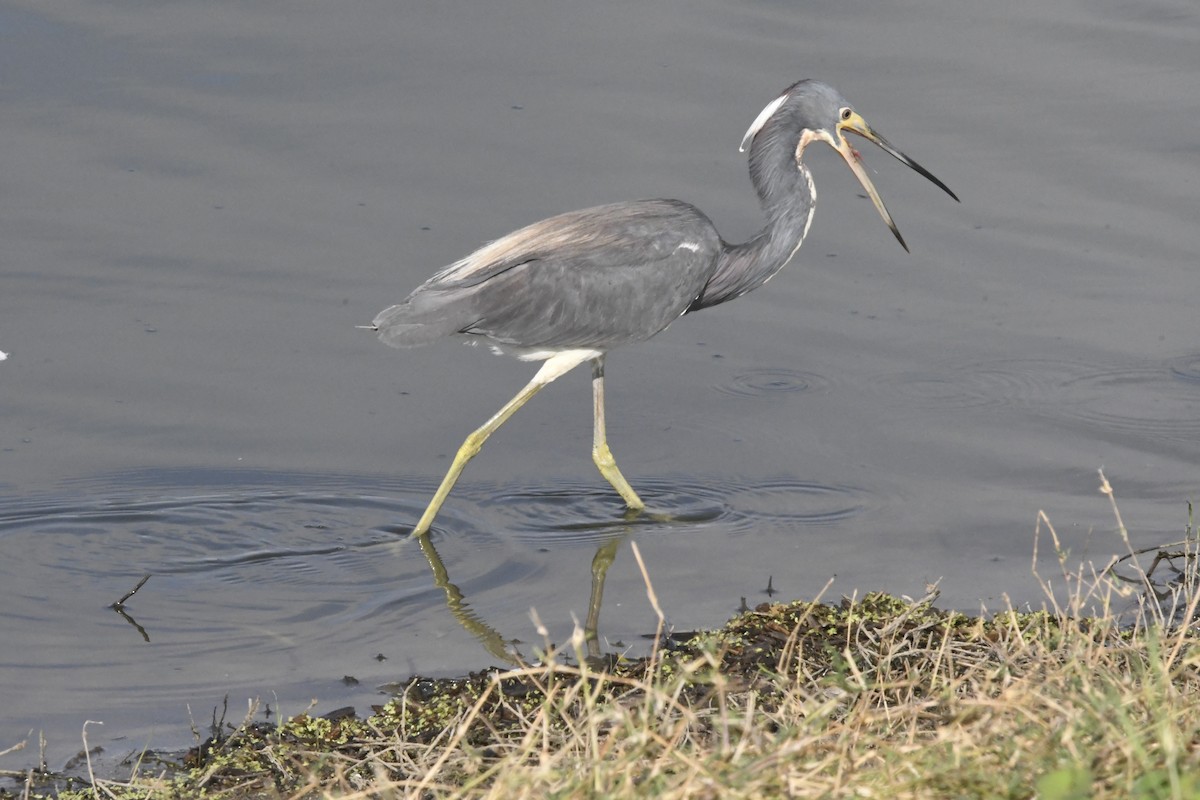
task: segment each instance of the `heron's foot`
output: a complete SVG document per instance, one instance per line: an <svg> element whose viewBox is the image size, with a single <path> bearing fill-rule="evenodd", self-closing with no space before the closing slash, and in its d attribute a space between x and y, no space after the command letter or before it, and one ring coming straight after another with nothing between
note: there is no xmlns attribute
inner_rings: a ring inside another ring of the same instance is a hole
<svg viewBox="0 0 1200 800"><path fill-rule="evenodd" d="M593 460L601 473L625 501L628 512L639 513L645 508L645 504L621 473L606 442L593 448Z"/></svg>
<svg viewBox="0 0 1200 800"><path fill-rule="evenodd" d="M700 521L707 521L707 517L698 518L694 515L678 514L662 511L654 511L643 508L635 509L627 507L622 518L627 522L635 521L666 524L691 524Z"/></svg>
<svg viewBox="0 0 1200 800"><path fill-rule="evenodd" d="M411 532L410 537L425 539L428 535L437 513L440 510L441 502L431 502Z"/></svg>

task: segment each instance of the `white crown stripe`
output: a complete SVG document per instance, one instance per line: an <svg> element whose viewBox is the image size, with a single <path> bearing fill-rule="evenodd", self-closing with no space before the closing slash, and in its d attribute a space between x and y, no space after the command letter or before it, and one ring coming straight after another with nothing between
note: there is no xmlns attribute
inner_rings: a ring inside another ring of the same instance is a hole
<svg viewBox="0 0 1200 800"><path fill-rule="evenodd" d="M739 148L739 152L745 152L749 144L774 113L789 98L789 93L785 92L766 106L760 113L746 132Z"/></svg>

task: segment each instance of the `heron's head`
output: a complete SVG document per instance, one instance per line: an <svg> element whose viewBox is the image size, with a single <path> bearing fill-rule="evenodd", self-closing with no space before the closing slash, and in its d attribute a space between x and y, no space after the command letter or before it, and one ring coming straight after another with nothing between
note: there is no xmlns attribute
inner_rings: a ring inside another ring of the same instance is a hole
<svg viewBox="0 0 1200 800"><path fill-rule="evenodd" d="M753 148L760 136L795 142L795 160L799 163L805 148L813 142L825 142L841 155L867 192L881 216L906 251L907 247L893 219L864 169L861 155L847 140L843 134L850 132L870 140L894 157L934 183L957 201L957 197L945 184L916 162L893 146L868 124L846 99L832 87L814 80L803 80L790 87L763 109L745 134L740 149Z"/></svg>

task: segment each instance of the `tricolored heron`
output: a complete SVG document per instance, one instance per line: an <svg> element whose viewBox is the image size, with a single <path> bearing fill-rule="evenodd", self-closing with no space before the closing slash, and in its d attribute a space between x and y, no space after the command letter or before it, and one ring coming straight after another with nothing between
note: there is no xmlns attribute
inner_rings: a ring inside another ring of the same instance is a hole
<svg viewBox="0 0 1200 800"><path fill-rule="evenodd" d="M721 238L711 221L694 206L677 200L658 199L623 202L566 213L537 222L494 241L433 275L402 302L381 312L370 325L390 347L412 347L453 335L487 343L496 351L544 363L530 382L464 442L412 534L424 535L469 460L476 455L487 438L544 386L588 360L592 366L594 417L593 461L632 511L644 509L644 503L619 470L606 441L604 411L604 362L611 349L651 338L682 315L729 301L764 284L792 258L809 230L816 200L812 176L802 159L808 145L821 141L833 147L845 160L902 246L909 250L864 168L859 154L842 135L847 131L865 137L957 199L946 185L879 135L834 88L819 82L802 79L769 103L748 128L740 149L749 149L750 175L768 222L749 242L731 245Z"/></svg>

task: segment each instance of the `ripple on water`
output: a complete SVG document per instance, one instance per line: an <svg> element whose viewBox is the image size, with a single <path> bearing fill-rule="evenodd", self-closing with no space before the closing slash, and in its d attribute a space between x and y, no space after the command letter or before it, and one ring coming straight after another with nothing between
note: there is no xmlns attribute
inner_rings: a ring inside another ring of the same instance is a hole
<svg viewBox="0 0 1200 800"><path fill-rule="evenodd" d="M551 544L591 543L626 532L636 532L639 536L663 533L686 536L689 531L721 529L733 534L753 530L762 525L799 531L844 521L866 511L874 502L868 491L855 487L784 478L754 480L699 480L693 476L639 479L634 487L647 505L647 512L626 516L621 499L597 477L597 483L561 485L551 490L532 486L493 491L478 501L481 517L525 544L544 547Z"/></svg>
<svg viewBox="0 0 1200 800"><path fill-rule="evenodd" d="M416 492L387 496L248 490L148 498L131 495L10 503L0 515L0 550L22 557L0 558L0 583L36 616L44 586L67 578L95 609L113 601L145 572L155 577L140 599L153 596L159 630L195 627L186 620L203 619L222 647L237 647L241 633L291 620L338 625L412 604L437 606L438 594L431 584L429 569L404 525L419 514L424 500ZM489 535L451 510L445 520L456 532L441 543L444 559L457 561L468 551L474 555L453 577L462 584L500 581L496 576L530 569L503 539ZM226 628L213 621L230 620Z"/></svg>
<svg viewBox="0 0 1200 800"><path fill-rule="evenodd" d="M879 378L874 384L892 396L917 402L922 406L949 409L970 409L988 406L1021 407L1043 402L1053 396L1055 389L1063 380L1083 375L1095 370L1091 366L1075 362L1051 359L1006 359L957 365L948 365L936 370L900 373Z"/></svg>
<svg viewBox="0 0 1200 800"><path fill-rule="evenodd" d="M1191 355L1159 362L1138 362L1133 364L1101 365L1050 359L1013 359L949 366L933 372L907 373L881 378L876 385L928 408L969 409L990 406L1027 410L1047 419L1078 422L1104 431L1171 440L1195 440L1200 437L1200 355Z"/></svg>
<svg viewBox="0 0 1200 800"><path fill-rule="evenodd" d="M1169 362L1099 370L1064 382L1061 387L1061 405L1055 410L1055 414L1112 432L1138 435L1174 441L1182 440L1195 441L1200 437L1200 389L1193 373L1180 371L1194 368L1200 361L1194 360L1180 367Z"/></svg>
<svg viewBox="0 0 1200 800"><path fill-rule="evenodd" d="M830 384L829 379L816 373L799 371L785 368L761 368L741 372L726 382L715 386L719 391L736 396L751 397L758 397L782 393L827 391Z"/></svg>

